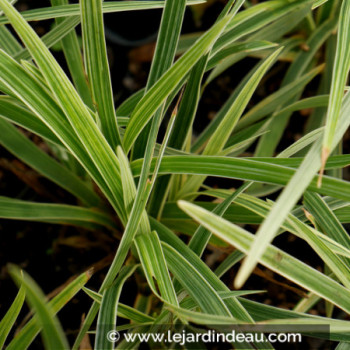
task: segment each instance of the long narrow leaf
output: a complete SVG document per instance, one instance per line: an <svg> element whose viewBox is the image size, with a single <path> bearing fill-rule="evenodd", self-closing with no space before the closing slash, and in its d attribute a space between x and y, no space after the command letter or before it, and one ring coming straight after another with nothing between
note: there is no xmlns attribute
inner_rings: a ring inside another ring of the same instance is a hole
<svg viewBox="0 0 350 350"><path fill-rule="evenodd" d="M268 183L276 185L286 185L297 171L295 169L252 160L248 159L223 157L205 156L165 156L163 159L159 169L159 174L189 174L215 176ZM310 183L308 188L313 191L323 194L346 200L349 198L350 186L349 182L329 177L325 177L321 188L317 188L317 177L313 175L313 179ZM138 160L131 163L131 168L134 176L140 176L141 162ZM155 163L155 158L152 162L152 170Z"/></svg>
<svg viewBox="0 0 350 350"><path fill-rule="evenodd" d="M204 54L211 48L217 38L224 29L231 17L226 17L216 24L197 41L195 45L174 64L157 82L146 94L135 109L132 115L124 136L124 146L126 151L129 151L136 138L156 110L159 108L166 98L200 58Z"/></svg>
<svg viewBox="0 0 350 350"><path fill-rule="evenodd" d="M311 192L307 192L304 196L306 209L315 217L316 221L325 232L336 241L343 245L343 246L350 249L350 241L349 236L345 229L340 223L335 215L324 200L320 196L316 194Z"/></svg>
<svg viewBox="0 0 350 350"><path fill-rule="evenodd" d="M154 320L155 319L143 313L136 309L119 302L118 305L117 309L117 313L118 317L121 317L132 321L136 323L144 323L153 322ZM89 289L84 287L83 289L86 293L88 295L95 301L100 304L102 300L102 295Z"/></svg>
<svg viewBox="0 0 350 350"><path fill-rule="evenodd" d="M202 277L206 279L211 286L218 292L228 292L229 289L194 252L178 237L166 227L154 219L150 220L153 229L157 230L158 233L161 240L178 251L178 253L187 261L186 264L190 264ZM248 323L252 322L252 319L236 298L225 299L225 303L229 309L232 316L237 319L243 320ZM185 282L190 284L190 281Z"/></svg>
<svg viewBox="0 0 350 350"><path fill-rule="evenodd" d="M0 119L0 127L2 131L0 138L0 144L6 148L20 159L46 177L76 196L90 206L101 206L101 201L97 194L80 179L49 156L37 147L19 131L7 121Z"/></svg>
<svg viewBox="0 0 350 350"><path fill-rule="evenodd" d="M11 305L11 306L5 315L2 319L0 323L0 348L3 348L4 345L7 337L13 326L22 308L25 298L25 288L21 287L15 299Z"/></svg>
<svg viewBox="0 0 350 350"><path fill-rule="evenodd" d="M334 140L337 126L339 121L339 117L341 109L341 104L344 92L344 88L350 67L350 30L349 26L350 18L350 5L349 1L343 1L339 17L339 26L338 31L337 46L333 71L329 105L327 113L327 119L323 141L322 156L322 161L324 164L330 153L332 145Z"/></svg>
<svg viewBox="0 0 350 350"><path fill-rule="evenodd" d="M113 95L109 70L104 32L103 16L102 11L102 0L82 0L80 3L81 7L82 25L85 64L92 92L93 99L100 118L102 132L113 149L117 146L121 144L121 140L118 128L113 99Z"/></svg>
<svg viewBox="0 0 350 350"><path fill-rule="evenodd" d="M56 313L64 307L81 289L87 282L92 275L92 271L87 271L76 278L67 286L56 296L49 302L49 306L54 313ZM18 333L14 339L10 343L6 349L12 350L23 349L27 349L40 331L42 327L38 321L37 316L34 316Z"/></svg>
<svg viewBox="0 0 350 350"><path fill-rule="evenodd" d="M61 41L62 47L69 70L77 90L86 104L92 109L93 105L90 90L86 79L86 75L83 63L80 46L79 40L77 35L75 31L73 31L66 35ZM51 0L52 6L68 5L68 0ZM63 18L57 18L56 21L58 25L63 22Z"/></svg>
<svg viewBox="0 0 350 350"><path fill-rule="evenodd" d="M80 23L80 18L76 17L70 17L65 19L51 30L43 36L42 35L41 39L49 49L51 47L54 45L67 35L70 35L74 28ZM27 60L31 59L31 54L27 48L17 51L13 58L19 60Z"/></svg>
<svg viewBox="0 0 350 350"><path fill-rule="evenodd" d="M21 272L19 268L13 265L9 265L9 270L12 277L18 285L23 284L26 292L26 298L29 304L33 309L38 317L38 321L43 330L43 338L45 345L48 350L61 349L68 349L69 345L65 336L62 328L54 314L52 307L45 302L45 297L43 293L34 281L25 272Z"/></svg>
<svg viewBox="0 0 350 350"><path fill-rule="evenodd" d="M273 246L269 245L262 255L258 258L261 263L277 273L282 275L334 304L344 310L349 310L350 304L350 294L348 290L325 275L312 268L279 249ZM250 246L254 241L254 236L247 231L205 210L187 202L179 201L179 206L187 213L213 232L216 235L245 253L249 251ZM336 295L342 295L341 300Z"/></svg>
<svg viewBox="0 0 350 350"><path fill-rule="evenodd" d="M95 349L101 349L105 350L114 349L114 343L110 341L107 335L109 331L115 330L116 324L117 308L121 292L126 279L130 277L136 269L137 265L132 266L127 266L122 269L118 277L114 283L110 288L106 289L103 295L101 303L101 307L99 315L97 322L97 326L95 342Z"/></svg>
<svg viewBox="0 0 350 350"><path fill-rule="evenodd" d="M23 12L23 17L28 21L36 21L55 18L61 17L72 16L80 16L80 8L79 4L70 4L68 5L63 5L55 7L51 7L29 10ZM103 13L111 13L127 11L144 10L162 8L164 7L164 1L128 1L124 2L116 1L111 1L103 3ZM193 1L188 1L188 5L192 5L199 4L204 2L204 0L191 0ZM2 17L0 20L0 25L9 23L9 19Z"/></svg>
<svg viewBox="0 0 350 350"><path fill-rule="evenodd" d="M257 233L250 252L239 273L236 280L236 286L241 286L249 275L266 248L282 223L301 195L308 186L314 177L315 172L322 166L321 159L316 155L320 153L321 145L321 141L316 141L314 145L310 150L304 159L301 165L284 190ZM347 128L350 123L349 113L350 107L350 94L344 97L344 104L341 113L340 125L335 135L333 149L341 139Z"/></svg>
<svg viewBox="0 0 350 350"><path fill-rule="evenodd" d="M177 297L167 267L162 248L158 236L154 230L150 233L137 236L135 241L137 250L149 284L157 296L158 292L154 280L157 282L158 289L162 298L170 304L178 305Z"/></svg>
<svg viewBox="0 0 350 350"><path fill-rule="evenodd" d="M4 197L0 196L0 217L2 218L20 220L53 222L58 223L67 223L76 224L80 223L83 225L87 223L94 223L111 228L116 228L115 222L111 218L111 217L102 212L92 209L88 209L76 206L56 204L38 203Z"/></svg>
<svg viewBox="0 0 350 350"><path fill-rule="evenodd" d="M230 313L226 306L217 293L193 267L173 248L166 244L163 244L163 248L168 266L176 278L196 301L203 311L212 314L229 316Z"/></svg>
<svg viewBox="0 0 350 350"><path fill-rule="evenodd" d="M147 92L164 73L170 68L173 63L180 34L186 6L185 0L167 0L162 17L154 55L145 91ZM139 158L147 155L148 149L153 142L155 137L153 129L159 128L159 124L162 118L164 105L161 104L152 119L152 124L148 124L144 130L142 130L133 150L133 158Z"/></svg>
<svg viewBox="0 0 350 350"><path fill-rule="evenodd" d="M213 155L222 150L225 144L243 112L254 92L258 84L268 69L272 64L280 53L282 48L277 50L264 61L256 72L255 72L241 91L218 127L212 135L208 142L204 151L204 154L209 155Z"/></svg>
<svg viewBox="0 0 350 350"><path fill-rule="evenodd" d="M0 0L0 6L8 17L10 18L13 25L35 59L56 98L80 140L84 146L115 197L117 202L120 198L120 178L117 158L98 128L91 115L70 81L44 44L42 42L34 31L15 9L5 0ZM122 210L119 214L123 219L124 213Z"/></svg>

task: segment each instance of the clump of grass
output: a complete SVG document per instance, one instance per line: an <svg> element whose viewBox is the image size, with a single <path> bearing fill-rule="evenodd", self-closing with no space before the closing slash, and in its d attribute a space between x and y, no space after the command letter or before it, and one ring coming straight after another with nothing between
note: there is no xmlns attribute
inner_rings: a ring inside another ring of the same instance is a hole
<svg viewBox="0 0 350 350"><path fill-rule="evenodd" d="M349 209L350 183L344 180L341 169L350 164L350 157L342 152L341 141L350 123L350 94L344 92L350 67L350 1L278 0L252 4L247 0L229 0L212 27L203 33L182 38L181 31L186 6L200 4L201 0L192 0L102 2L98 0L83 0L74 5L65 0L52 0L52 6L20 13L6 0L0 0L0 91L0 144L23 162L77 198L77 205L38 203L0 196L0 218L38 221L78 226L93 230L101 226L112 232L119 230L116 217L123 227L113 260L98 291L84 287L93 272L83 273L48 303L39 287L26 273L11 265L9 271L21 290L0 324L0 345L8 344L8 349L26 349L40 332L46 349L65 349L71 347L55 315L80 289L90 296L92 304L73 346L77 350L88 332L94 333L95 349L114 349L106 334L114 328L132 332L137 325L145 333L163 332L177 324L191 331L190 322L201 326L251 324L321 325L330 325L331 339L340 343L339 348L347 347L349 322L336 317L335 308L350 313L350 238L343 224L350 222ZM103 13L160 8L164 8L155 51L145 88L115 107L104 38ZM240 290L258 263L273 271L307 292L290 311L249 300L250 291L233 292L220 278L242 260L242 264L232 283ZM195 137L193 127L204 91L211 89L211 82L246 57L254 57L258 63L245 76L201 134ZM274 236L289 233L304 240L325 264L321 272L273 245ZM138 271L152 292L142 304L126 305L119 302L125 281ZM313 109L300 139L281 150L279 145L294 111ZM250 101L273 67L282 61L288 63L279 87L251 108ZM201 258L209 245L234 248L213 272ZM6 340L26 298L35 315L13 339ZM238 189L213 188L205 182L208 176L242 181ZM57 25L41 39L27 21L54 19ZM16 125L26 129L42 138L57 157L51 157L20 132ZM70 79L49 50L59 40L70 72ZM326 302L326 316L314 316L309 311L320 302ZM83 61L75 27L82 22ZM316 95L309 96L303 92L311 81L318 86ZM160 125L167 127L163 141L159 142ZM119 328L117 316L131 322ZM24 46L16 38L6 25L10 23ZM260 225L254 236L249 224ZM179 238L179 233L190 236L187 242ZM105 200L113 207L113 213L106 207ZM117 348L130 348L124 341ZM200 200L204 195L211 200L205 203ZM316 337L327 336L319 332Z"/></svg>

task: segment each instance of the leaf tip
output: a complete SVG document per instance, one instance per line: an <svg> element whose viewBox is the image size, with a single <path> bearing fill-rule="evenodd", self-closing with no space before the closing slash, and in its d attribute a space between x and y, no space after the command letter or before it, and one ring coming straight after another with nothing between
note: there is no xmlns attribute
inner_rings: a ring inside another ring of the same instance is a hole
<svg viewBox="0 0 350 350"><path fill-rule="evenodd" d="M179 200L178 199L177 204L181 209L185 209L187 204L187 202L183 200Z"/></svg>
<svg viewBox="0 0 350 350"><path fill-rule="evenodd" d="M121 146L119 144L116 148L116 152L118 156L119 157L122 153L123 155L123 151Z"/></svg>
<svg viewBox="0 0 350 350"><path fill-rule="evenodd" d="M238 290L242 288L246 280L247 279L243 279L240 275L240 273L238 273L234 281L234 288Z"/></svg>
<svg viewBox="0 0 350 350"><path fill-rule="evenodd" d="M330 151L328 147L323 147L321 157L321 169L320 167L319 175L317 183L317 187L320 188L322 185L322 180L324 173L325 168L328 157L329 157Z"/></svg>
<svg viewBox="0 0 350 350"><path fill-rule="evenodd" d="M311 213L304 208L302 208L303 211L307 219L311 222L315 229L317 227L316 224L314 217Z"/></svg>
<svg viewBox="0 0 350 350"><path fill-rule="evenodd" d="M23 277L23 273L21 269L15 264L11 263L8 263L7 266L8 273L12 276L10 277L18 276Z"/></svg>
<svg viewBox="0 0 350 350"><path fill-rule="evenodd" d="M85 272L85 273L87 277L87 279L90 279L92 276L94 272L94 267L91 268Z"/></svg>
<svg viewBox="0 0 350 350"><path fill-rule="evenodd" d="M257 263L255 256L251 257L252 256L248 255L243 262L241 268L240 268L234 281L234 287L237 289L241 289L247 280L254 269Z"/></svg>

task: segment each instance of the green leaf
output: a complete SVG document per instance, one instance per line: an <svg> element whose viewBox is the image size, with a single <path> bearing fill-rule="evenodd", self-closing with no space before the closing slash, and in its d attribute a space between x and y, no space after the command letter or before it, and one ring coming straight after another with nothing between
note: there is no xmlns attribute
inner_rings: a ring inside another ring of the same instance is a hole
<svg viewBox="0 0 350 350"><path fill-rule="evenodd" d="M54 134L62 141L69 151L75 156L96 182L115 208L117 212L122 212L122 208L119 201L115 201L113 196L106 185L102 176L97 169L76 136L61 110L50 94L39 84L15 61L1 51L0 52L0 79L6 86L5 93L8 90L20 98ZM19 109L14 116L11 107L8 118L13 115L15 122L19 120L19 125L22 121L27 126L32 127L34 124L37 129L39 123L33 118L31 123L29 114L21 116ZM43 127L38 130L44 131Z"/></svg>
<svg viewBox="0 0 350 350"><path fill-rule="evenodd" d="M317 223L326 234L345 247L349 249L350 247L350 240L348 234L335 215L332 210L328 207L327 203L323 199L323 198L316 194L311 192L306 192L304 196L305 204L306 209L313 215Z"/></svg>
<svg viewBox="0 0 350 350"><path fill-rule="evenodd" d="M11 306L5 315L2 319L0 323L0 348L3 348L7 337L13 326L22 308L25 298L25 289L22 285L15 299L11 305Z"/></svg>
<svg viewBox="0 0 350 350"><path fill-rule="evenodd" d="M341 342L343 343L339 343L336 349L337 350L349 350L350 348L350 347L349 343L345 342ZM323 2L327 1L329 0L323 0Z"/></svg>
<svg viewBox="0 0 350 350"><path fill-rule="evenodd" d="M347 332L349 325L348 321L342 321L326 318L322 319L321 317L313 319L302 317L299 318L283 319L259 322L257 325L293 325L293 331L303 333L305 330L305 326L310 324L315 325L326 325L330 327L332 333L345 333L345 337L349 339ZM180 308L176 308L172 306L168 306L172 311L181 318L187 321L192 322L199 324L206 325L232 325L232 321L228 317L222 316L214 316L209 314L205 314ZM321 329L316 333L318 334L313 336L319 338L329 337L329 331L326 326L325 328Z"/></svg>
<svg viewBox="0 0 350 350"><path fill-rule="evenodd" d="M264 163L275 164L281 166L296 168L299 167L303 160L301 157L285 158L279 155L275 158L271 157L254 157L244 158L251 160ZM347 155L339 155L328 158L325 168L327 169L342 168L347 167L350 163L350 157Z"/></svg>
<svg viewBox="0 0 350 350"><path fill-rule="evenodd" d="M261 290L240 290L242 291L238 291L220 292L219 294L224 300L228 298L236 297L241 296L253 294L264 293L267 291Z"/></svg>
<svg viewBox="0 0 350 350"><path fill-rule="evenodd" d="M5 26L1 26L0 29L0 48L7 52L8 54L13 55L23 48L21 46L19 43L12 34L9 29Z"/></svg>
<svg viewBox="0 0 350 350"><path fill-rule="evenodd" d="M316 96L303 99L293 103L290 105L285 107L272 117L277 117L281 114L283 114L289 112L293 112L304 109L311 109L319 107L325 107L328 105L329 99L329 95L319 95L321 96Z"/></svg>
<svg viewBox="0 0 350 350"><path fill-rule="evenodd" d="M259 82L281 52L282 48L281 47L266 59L248 81L241 91L215 131L210 138L203 153L206 155L214 155L223 149L228 139L254 92Z"/></svg>
<svg viewBox="0 0 350 350"><path fill-rule="evenodd" d="M115 256L109 270L101 287L102 291L111 284L124 262L129 250L141 219L152 187L154 182L154 177L150 182L148 176L150 164L155 146L158 128L161 118L160 110L158 114L154 120L153 118L149 140L147 143L141 177L138 186L137 192L123 236ZM87 331L93 320L98 309L94 304L89 313L85 323L80 332L74 346L77 347L82 339L83 334ZM178 9L175 13L182 8L173 5L180 5L184 3L170 1L168 2L164 12L164 16L171 14L173 8ZM163 32L165 37L165 38L173 34L169 31L168 22L163 22L160 32L160 38L163 38ZM162 149L157 160L155 168L155 178L157 171L157 164L159 164L163 155ZM166 49L167 46L160 43L158 47ZM165 137L164 150L167 142L168 131ZM160 103L154 110L155 113L162 103ZM169 55L168 59L172 60ZM172 123L170 123L170 131L171 127ZM125 133L124 135L124 142L125 140ZM130 125L129 121L128 128Z"/></svg>
<svg viewBox="0 0 350 350"><path fill-rule="evenodd" d="M240 261L241 261L244 256L245 255L241 252L237 250L235 250L235 251L228 255L222 263L215 269L215 273L218 277L222 277L225 273Z"/></svg>
<svg viewBox="0 0 350 350"><path fill-rule="evenodd" d="M238 158L207 156L189 156L164 156L159 169L159 174L186 174L214 176L260 182L278 185L286 185L297 171L295 169L268 163L251 160L248 158ZM317 177L315 176L310 184L308 188L312 191L342 199L347 200L350 193L350 183L346 181L325 176L321 189L317 187ZM131 167L134 177L140 176L141 161L138 160L131 163ZM153 158L151 172L156 161Z"/></svg>
<svg viewBox="0 0 350 350"><path fill-rule="evenodd" d="M196 63L196 64L192 69L182 97L174 125L174 129L169 139L169 146L182 150L185 143L194 120L200 97L200 84L204 74L207 61L207 54ZM150 197L149 210L150 214L155 217L159 217L167 196L170 189L170 184L171 176L164 176L157 179L151 198Z"/></svg>
<svg viewBox="0 0 350 350"><path fill-rule="evenodd" d="M159 289L160 297L169 304L178 305L177 297L174 288L173 284L170 278L163 252L157 233L153 230L151 233L138 235L135 240L136 247L148 282L155 295L159 296L158 291Z"/></svg>
<svg viewBox="0 0 350 350"><path fill-rule="evenodd" d="M2 95L0 97L0 117L5 119L32 132L49 141L58 145L62 145L61 141L55 135L40 119L17 101L11 97Z"/></svg>
<svg viewBox="0 0 350 350"><path fill-rule="evenodd" d="M314 321L318 321L329 325L334 322L336 326L340 322L345 322L343 321L335 320L330 318L322 317L293 311L279 308L256 302L243 298L239 298L242 303L249 311L252 316L257 322L261 321L270 320L281 320L290 319L289 322L292 323L291 320L296 321L301 318L308 319L311 324ZM346 341L349 339L347 334L343 332L341 333L335 333L331 332L328 337L332 340L338 340Z"/></svg>
<svg viewBox="0 0 350 350"><path fill-rule="evenodd" d="M327 114L327 118L323 140L322 157L322 162L324 163L332 151L332 147L338 125L344 91L350 67L350 30L349 26L350 18L350 5L349 1L343 1L339 17L337 44L337 47L335 57L329 103Z"/></svg>
<svg viewBox="0 0 350 350"><path fill-rule="evenodd" d="M307 73L296 79L290 83L281 88L276 92L270 95L251 109L242 117L237 126L237 130L241 130L254 123L260 120L276 110L281 104L290 100L294 96L299 93L312 79L323 71L325 65L320 65ZM306 108L302 105L299 107L298 103L296 106L292 105L293 107L289 106L281 111L272 115L271 118L277 118L284 113L289 112L300 109ZM323 103L327 103L326 101L322 100Z"/></svg>
<svg viewBox="0 0 350 350"><path fill-rule="evenodd" d="M175 58L176 48L179 40L186 6L184 0L169 0L166 4L163 13L155 50L145 91L147 92L166 71L170 68L173 63ZM157 110L152 119L152 123L148 124L141 132L133 149L133 157L134 159L145 157L145 166L148 165L149 156L150 150L155 142L156 137L163 115L163 110L165 107L165 103L162 103Z"/></svg>
<svg viewBox="0 0 350 350"><path fill-rule="evenodd" d="M270 1L259 4L237 14L228 25L224 33L218 41L213 50L214 53L242 37L255 31L261 30L263 28L274 21L284 16L287 17L288 14L303 4L307 5L313 1L311 0L299 0L287 3L283 0L279 0L275 1Z"/></svg>
<svg viewBox="0 0 350 350"><path fill-rule="evenodd" d="M189 75L188 82L183 94L181 93L181 99L178 113L176 105L176 119L174 125L174 130L169 138L169 146L182 149L185 142L189 135L189 131L192 126L199 101L200 95L201 82L205 71L209 56L209 51L198 61L192 69ZM160 216L168 193L170 176L162 178L155 183L153 194L150 199L149 208L150 215ZM235 15L245 0L239 0L233 7L234 0L230 0L226 5L217 19L216 23L226 16L231 10L231 17ZM147 134L147 130L144 130L142 135ZM152 64L156 65L156 60L154 60ZM157 73L161 73L159 68ZM172 54L176 54L174 50Z"/></svg>
<svg viewBox="0 0 350 350"><path fill-rule="evenodd" d="M2 131L0 138L0 144L24 162L33 168L41 174L77 197L84 203L90 206L101 206L102 202L96 193L75 175L41 150L18 130L7 121L0 119L0 127Z"/></svg>
<svg viewBox="0 0 350 350"><path fill-rule="evenodd" d="M144 89L140 89L135 93L125 100L116 110L116 114L119 116L129 116L132 112L145 93Z"/></svg>
<svg viewBox="0 0 350 350"><path fill-rule="evenodd" d="M129 162L121 147L119 145L117 148L117 155L120 163L120 167L121 177L123 188L123 196L125 208L127 215L130 215L137 191L133 176L131 171ZM146 211L144 210L141 216L140 225L138 229L131 233L130 239L130 243L138 232L142 233L146 233L150 232L150 228Z"/></svg>
<svg viewBox="0 0 350 350"><path fill-rule="evenodd" d="M314 229L313 229L299 220L294 216L290 214L282 227L288 231L305 240L329 267L345 286L349 285L350 274L348 268L344 262L337 254L349 256L350 251L343 246ZM265 217L272 205L272 203L266 203L256 198L248 196L242 196L236 200L237 204L243 205L248 209L253 211L259 215Z"/></svg>
<svg viewBox="0 0 350 350"><path fill-rule="evenodd" d="M230 313L225 304L214 289L198 271L177 251L172 247L165 243L163 243L163 249L168 266L170 270L193 299L196 300L202 311L210 314L230 316ZM232 322L235 320L233 317Z"/></svg>
<svg viewBox="0 0 350 350"><path fill-rule="evenodd" d="M237 22L233 21L228 25L229 30L218 40L213 50L215 52L224 48L243 36L249 33L256 31L256 33L249 35L249 40L264 40L275 41L293 29L310 11L312 0L300 0L287 4L283 1L274 1L261 4L263 7L256 6L241 12L236 18ZM206 84L207 85L220 74L235 63L248 55L244 53L240 53L227 58L216 67L207 79ZM285 42L290 42L292 47L301 39L293 38ZM291 47L287 43L285 52L289 51Z"/></svg>
<svg viewBox="0 0 350 350"><path fill-rule="evenodd" d="M189 246L194 252L200 256L202 256L204 250L210 239L211 235L210 231L201 226L196 230L189 243ZM245 190L251 185L248 183L243 185L235 191L221 203L217 205L213 211L217 215L222 216L226 211L229 207L232 202Z"/></svg>
<svg viewBox="0 0 350 350"><path fill-rule="evenodd" d="M316 171L321 167L321 160L318 156L320 153L321 143L318 139L314 144L298 169L285 188L261 226L256 235L251 249L238 274L236 281L236 286L241 286L247 278L268 245L287 216L289 212L293 207L306 188L312 183L314 185L309 187L310 190L318 192L317 184L312 180ZM350 96L349 94L344 97L344 104L341 113L341 118L334 141L333 147L335 147L342 137L350 123L349 113L350 107Z"/></svg>
<svg viewBox="0 0 350 350"><path fill-rule="evenodd" d="M179 209L175 202L168 202L165 206L161 222L176 231L185 230L181 232L187 233L186 228L191 227L189 234L193 234L197 228L189 216ZM262 221L260 217L252 212L234 203L232 203L223 216L227 220L239 224L260 224ZM350 223L350 211L349 202L345 202L340 200L334 200L334 203L327 200L327 205L329 205L334 212L340 222L345 223ZM212 196L215 198L225 199L228 195L227 191L219 190L207 190L207 191L198 193L198 194ZM210 211L214 210L216 205L212 202L195 201L196 205ZM306 222L307 220L301 208L297 207L292 213L300 220ZM338 205L338 203L344 203L342 204Z"/></svg>
<svg viewBox="0 0 350 350"><path fill-rule="evenodd" d="M241 130L244 132L246 126L266 116L277 108L276 107L281 101L286 100L291 96L295 95L301 89L317 74L322 70L322 65L309 73L274 93L259 103L243 116L237 123L236 130ZM192 151L196 152L203 147L205 143L214 132L243 88L247 82L259 67L261 63L260 63L250 71L239 84L229 98L217 113L215 117L195 141L192 147ZM227 142L227 147L232 144L231 139ZM265 127L264 129L269 129Z"/></svg>
<svg viewBox="0 0 350 350"><path fill-rule="evenodd" d="M19 220L38 221L59 223L62 224L84 225L91 223L95 223L110 228L115 229L116 225L112 218L107 214L94 209L89 209L76 206L58 204L38 203L28 201L9 198L0 196L0 218Z"/></svg>
<svg viewBox="0 0 350 350"><path fill-rule="evenodd" d="M226 47L218 52L209 59L206 69L208 70L212 69L223 60L232 55L243 52L248 53L264 50L275 48L278 44L267 41L259 40L261 41L251 41L241 42L235 43Z"/></svg>
<svg viewBox="0 0 350 350"><path fill-rule="evenodd" d="M125 217L124 211L120 208L119 203L121 196L120 176L117 158L98 128L89 111L66 75L34 31L15 9L5 0L0 0L0 6L11 21L12 24L31 53L62 109L79 139L107 184L115 199L114 203L122 222Z"/></svg>
<svg viewBox="0 0 350 350"><path fill-rule="evenodd" d="M70 16L80 16L80 8L79 4L71 4L67 5L63 5L59 6L36 9L25 11L22 14L25 20L30 21L36 21L55 18ZM121 3L120 1L110 1L103 4L103 13L111 13L127 11L143 10L152 9L163 8L165 1L125 1ZM204 0L194 0L186 2L188 5L192 5L199 4L204 2ZM0 25L9 23L9 19L2 17L0 20Z"/></svg>
<svg viewBox="0 0 350 350"><path fill-rule="evenodd" d="M288 254L270 244L259 258L259 262L268 268L327 300L344 310L350 310L350 291L333 280ZM254 236L240 227L230 223L219 217L197 206L187 202L179 201L179 206L192 217L210 230L221 239L234 246L242 252L247 253L250 249L250 247L254 241ZM337 296L342 294L342 299Z"/></svg>
<svg viewBox="0 0 350 350"><path fill-rule="evenodd" d="M216 24L208 31L179 59L175 63L149 90L141 100L132 114L124 136L124 147L127 153L133 144L136 138L158 108L160 107L167 97L195 64L200 58L204 54L211 48L217 38L224 29L231 17L226 17Z"/></svg>
<svg viewBox="0 0 350 350"><path fill-rule="evenodd" d="M97 322L96 336L95 341L95 349L102 349L106 350L110 349L114 349L114 343L109 340L107 336L108 332L115 330L116 326L116 322L117 310L119 299L123 286L125 282L134 272L137 266L138 265L132 266L126 266L121 270L119 275L115 281L112 286L105 290L102 297L100 310Z"/></svg>
<svg viewBox="0 0 350 350"><path fill-rule="evenodd" d="M56 313L64 307L81 289L87 282L92 274L91 270L82 274L76 278L70 283L56 296L48 303L53 313ZM27 349L32 342L35 338L42 328L41 324L38 320L37 316L34 316L17 334L16 336L7 347L8 350Z"/></svg>
<svg viewBox="0 0 350 350"><path fill-rule="evenodd" d="M234 90L230 97L226 101L220 109L216 115L216 116L208 125L204 130L194 142L191 148L192 152L197 152L204 147L208 139L209 139L229 110L237 97L244 86L256 71L259 67L261 63L259 63L247 74Z"/></svg>
<svg viewBox="0 0 350 350"><path fill-rule="evenodd" d="M76 17L70 17L65 19L51 30L43 36L41 38L44 44L49 48L53 46L68 34L69 36L74 29L80 22L80 18ZM17 60L31 60L31 55L28 49L24 47L24 49L17 51L13 57Z"/></svg>
<svg viewBox="0 0 350 350"><path fill-rule="evenodd" d="M313 5L312 9L314 10L328 1L329 0L317 0Z"/></svg>
<svg viewBox="0 0 350 350"><path fill-rule="evenodd" d="M315 246L314 241L316 242L319 238L330 247L333 252L345 256L349 256L350 251L347 247L328 237L322 233L304 224L308 220L303 211L303 207L297 207L288 217L283 224L282 228L287 231L291 232L301 238L309 242L311 246ZM228 209L225 219L236 223L242 223L241 217L248 218L248 214L239 210L244 208L263 217L265 217L273 204L273 202L269 200L266 202L252 196L242 194L242 195L235 199L235 204ZM328 207L342 220L349 220L349 215L344 213L348 212L349 202L345 202L328 198L325 199ZM230 197L230 191L224 190L209 190L200 193L217 198L224 199ZM207 210L213 209L214 203L196 202L196 204ZM253 215L248 222L256 223ZM176 212L173 214L180 218L181 218L181 213ZM328 258L327 254L320 254L326 257L323 260ZM316 243L316 251L319 251L320 247L318 247ZM235 206L239 204L239 208ZM341 216L344 214L345 218ZM174 211L173 207L171 210Z"/></svg>
<svg viewBox="0 0 350 350"><path fill-rule="evenodd" d="M35 312L39 325L42 329L44 342L46 349L50 350L59 349L68 349L69 347L68 343L61 326L51 306L45 302L45 296L35 282L29 276L14 265L9 265L9 271L12 277L18 285L22 285L25 289L27 302Z"/></svg>
<svg viewBox="0 0 350 350"><path fill-rule="evenodd" d="M293 82L300 77L306 74L314 66L315 56L319 51L320 48L324 43L332 34L336 27L338 21L334 18L329 18L329 19L313 31L307 41L304 43L308 49L308 51L300 50L290 66L282 81L282 87ZM291 116L290 112L281 115L281 113L278 118L273 118L269 124L269 137L265 134L260 140L255 155L258 156L272 156L278 144L283 136L283 131L286 127ZM298 100L301 96L302 91L300 91L288 101L288 104L292 103ZM285 107L283 103L279 108Z"/></svg>
<svg viewBox="0 0 350 350"><path fill-rule="evenodd" d="M92 109L93 105L89 86L86 77L85 69L84 67L79 40L77 35L75 31L73 31L65 35L61 42L62 47L69 70L77 90L85 103ZM52 6L68 5L68 0L51 0ZM58 25L64 21L62 18L57 18L56 22Z"/></svg>
<svg viewBox="0 0 350 350"><path fill-rule="evenodd" d="M222 292L227 292L230 290L193 251L180 239L171 231L166 227L157 221L151 218L150 221L152 228L158 232L160 239L174 249L183 257L184 263L191 265L190 269L194 269L196 274L199 274L206 280L215 291ZM253 320L236 298L231 298L224 301L226 305L229 309L231 314L235 319L239 319L249 323ZM191 281L191 275L188 279L183 282L190 285L188 286L192 288ZM197 293L194 289L192 293Z"/></svg>
<svg viewBox="0 0 350 350"><path fill-rule="evenodd" d="M136 309L119 302L118 303L117 312L117 316L120 317L127 319L139 324L144 323L154 322L154 318L143 313ZM86 293L88 295L96 302L100 304L101 304L102 299L102 295L89 289L84 287L83 289Z"/></svg>
<svg viewBox="0 0 350 350"><path fill-rule="evenodd" d="M300 151L304 150L307 146L312 145L322 134L324 129L322 128L318 128L305 135L287 148L277 155L276 157L281 158L287 158L292 156Z"/></svg>
<svg viewBox="0 0 350 350"><path fill-rule="evenodd" d="M114 105L112 88L108 62L104 30L102 7L102 0L83 0L80 2L81 10L82 30L83 42L85 65L92 92L94 103L100 119L102 132L113 149L117 146L121 144L121 140L118 128Z"/></svg>

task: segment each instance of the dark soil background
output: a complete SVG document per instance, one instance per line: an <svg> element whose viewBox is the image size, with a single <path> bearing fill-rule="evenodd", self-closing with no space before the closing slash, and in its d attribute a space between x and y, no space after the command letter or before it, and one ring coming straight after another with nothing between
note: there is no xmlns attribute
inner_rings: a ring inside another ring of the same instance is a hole
<svg viewBox="0 0 350 350"><path fill-rule="evenodd" d="M28 272L48 295L52 296L73 277L94 266L96 273L88 284L89 288L97 290L101 283L119 241L106 231L93 232L73 227L7 220L0 220L0 286L1 290L0 311L0 318L4 315L14 298L18 290L10 278L6 267L8 263L15 263ZM160 10L110 14L105 16L108 50L116 106L137 90L145 86L154 48L154 42L161 15ZM67 203L74 204L75 199L63 190L43 178L4 150L0 148L0 195L40 202ZM267 293L250 296L250 298L270 305L291 309L306 292L259 265L243 289L267 290ZM253 59L246 59L230 69L213 83L204 94L195 124L195 132L200 132L221 107L240 80L257 61ZM89 298L81 291L58 315L72 343L77 333L83 313L87 312L91 303ZM276 240L277 245L316 268L322 269L322 263L306 244L293 236L284 235ZM204 11L200 18L195 19L190 8L186 12L183 33L205 30L214 22L225 1L214 1ZM251 106L277 88L287 67L287 63L280 63L271 73L263 86L259 87L251 102ZM138 293L146 294L151 292L147 289L141 273L125 285L121 300L127 304L132 305ZM296 113L286 132L280 146L281 150L296 140L299 136L306 118ZM228 251L209 248L205 255L206 262L213 267L226 257ZM15 5L21 10L49 6L49 1L39 0L34 1L22 0ZM40 36L50 29L52 20L32 24ZM224 187L231 187L238 184L231 181L220 182L216 179L209 179L208 184ZM322 342L315 345L305 344L299 349L324 349L334 347ZM224 280L231 289L237 267L224 276ZM324 306L321 302L312 312L324 316ZM66 69L62 52L55 52L56 57ZM42 349L41 341L37 339L30 349ZM29 136L38 144L42 146L42 142L37 136ZM29 310L25 309L21 314L21 319L25 318ZM339 310L335 310L335 315L342 316ZM285 344L282 349L289 349ZM23 326L17 323L17 327Z"/></svg>

